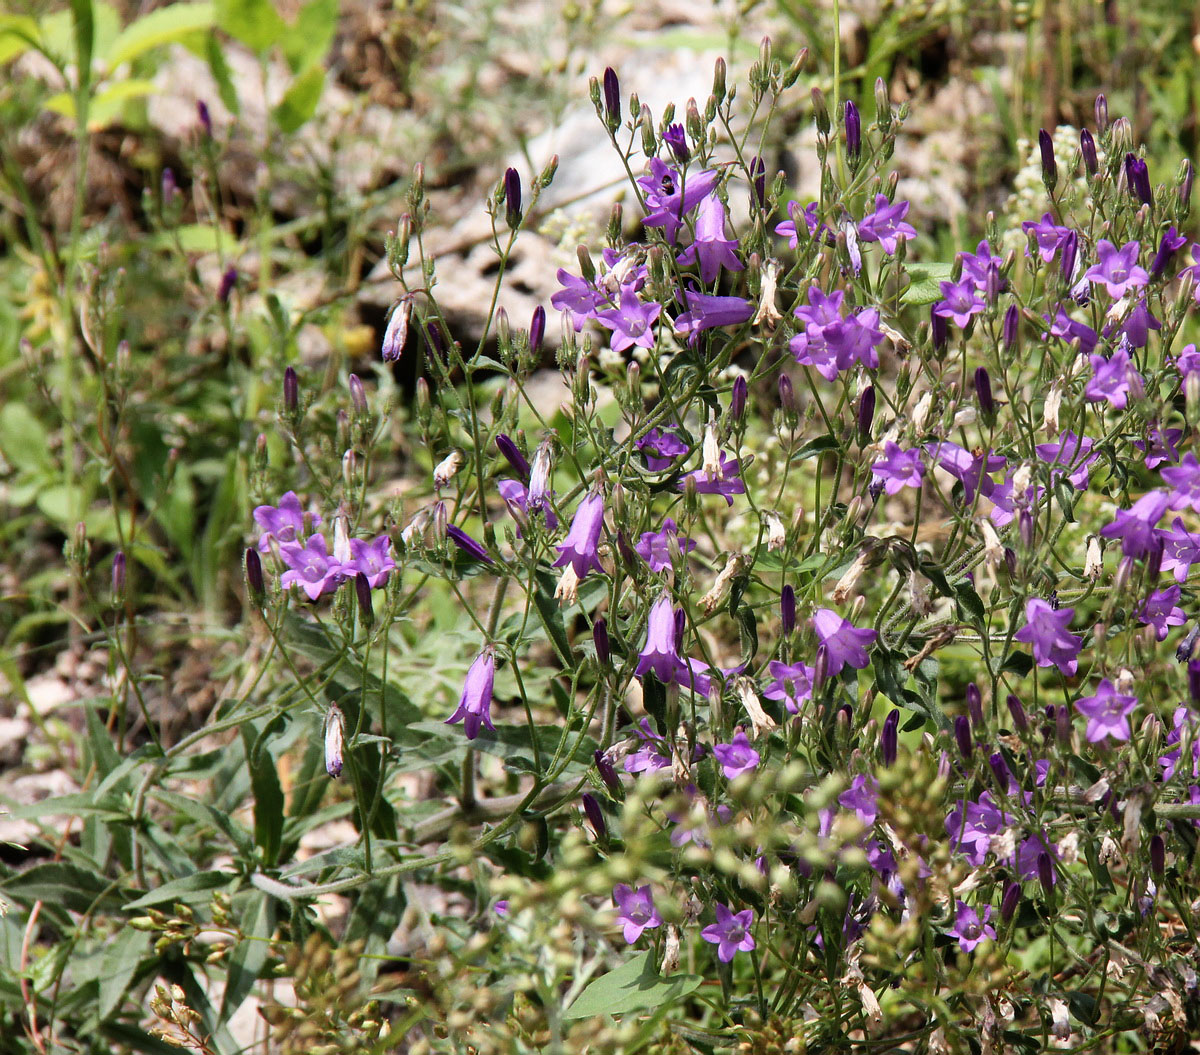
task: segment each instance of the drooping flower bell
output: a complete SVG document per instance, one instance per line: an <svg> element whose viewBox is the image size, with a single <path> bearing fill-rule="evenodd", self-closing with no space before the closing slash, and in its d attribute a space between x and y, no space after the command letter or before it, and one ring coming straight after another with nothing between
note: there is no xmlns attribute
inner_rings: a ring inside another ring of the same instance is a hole
<svg viewBox="0 0 1200 1055"><path fill-rule="evenodd" d="M490 711L493 695L495 664L494 649L487 645L477 656L469 668L457 708L445 724L454 724L463 720L465 734L470 741L477 738L481 725L494 731Z"/></svg>

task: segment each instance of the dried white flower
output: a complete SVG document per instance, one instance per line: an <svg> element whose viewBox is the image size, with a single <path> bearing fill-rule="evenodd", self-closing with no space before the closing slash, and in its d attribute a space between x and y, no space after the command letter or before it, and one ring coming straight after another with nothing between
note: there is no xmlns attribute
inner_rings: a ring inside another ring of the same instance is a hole
<svg viewBox="0 0 1200 1055"><path fill-rule="evenodd" d="M433 478L434 486L437 491L442 490L457 473L463 464L463 457L461 452L455 449L434 467Z"/></svg>

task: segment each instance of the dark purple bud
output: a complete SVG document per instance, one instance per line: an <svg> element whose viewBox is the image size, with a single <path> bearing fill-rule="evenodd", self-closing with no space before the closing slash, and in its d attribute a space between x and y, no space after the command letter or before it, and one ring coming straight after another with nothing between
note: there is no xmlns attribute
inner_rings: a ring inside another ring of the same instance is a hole
<svg viewBox="0 0 1200 1055"><path fill-rule="evenodd" d="M667 145L677 162L681 164L686 164L690 157L690 152L688 147L685 128L682 124L676 123L668 126L665 130L663 136L663 142Z"/></svg>
<svg viewBox="0 0 1200 1055"><path fill-rule="evenodd" d="M1107 100L1105 94L1101 93L1096 96L1094 107L1094 111L1098 131L1102 133L1108 128L1109 122Z"/></svg>
<svg viewBox="0 0 1200 1055"><path fill-rule="evenodd" d="M1006 703L1014 724L1014 728L1019 732L1025 732L1028 727L1028 723L1026 715L1022 705L1017 696L1011 694L1006 697Z"/></svg>
<svg viewBox="0 0 1200 1055"><path fill-rule="evenodd" d="M601 750L595 750L594 755L594 760L600 777L610 793L616 795L621 791L621 784L616 770L613 764Z"/></svg>
<svg viewBox="0 0 1200 1055"><path fill-rule="evenodd" d="M260 556L255 548L246 548L244 562L246 583L251 599L256 606L261 607L265 599L265 585Z"/></svg>
<svg viewBox="0 0 1200 1055"><path fill-rule="evenodd" d="M999 266L993 262L988 266L985 278L985 300L990 305L995 305L1004 283L1000 274Z"/></svg>
<svg viewBox="0 0 1200 1055"><path fill-rule="evenodd" d="M436 320L428 320L424 327L425 337L430 348L440 359L444 360L447 349L445 338Z"/></svg>
<svg viewBox="0 0 1200 1055"><path fill-rule="evenodd" d="M1004 561L1010 576L1016 577L1018 566L1017 554L1012 548L1006 546L1003 553Z"/></svg>
<svg viewBox="0 0 1200 1055"><path fill-rule="evenodd" d="M1153 201L1147 166L1146 162L1132 153L1127 153L1125 157L1125 164L1126 176L1130 192L1137 199L1144 204L1151 205Z"/></svg>
<svg viewBox="0 0 1200 1055"><path fill-rule="evenodd" d="M1001 902L1000 913L1001 920L1006 923L1010 921L1014 915L1020 899L1021 888L1018 882L1010 880L1006 883Z"/></svg>
<svg viewBox="0 0 1200 1055"><path fill-rule="evenodd" d="M530 472L529 463L510 437L502 433L496 435L495 442L497 448L518 475L522 482L528 483Z"/></svg>
<svg viewBox="0 0 1200 1055"><path fill-rule="evenodd" d="M363 572L356 572L354 579L354 587L362 622L368 629L374 625L374 617L371 586L367 577Z"/></svg>
<svg viewBox="0 0 1200 1055"><path fill-rule="evenodd" d="M1194 652L1197 640L1200 636L1200 621L1198 621L1186 635L1177 648L1176 653L1176 659L1178 663L1190 662Z"/></svg>
<svg viewBox="0 0 1200 1055"><path fill-rule="evenodd" d="M603 74L602 82L606 121L611 130L620 126L621 120L621 106L619 82L617 74L612 67L606 67Z"/></svg>
<svg viewBox="0 0 1200 1055"><path fill-rule="evenodd" d="M730 416L734 421L739 421L743 418L746 407L748 392L748 384L744 375L739 374L734 380L731 391L730 404Z"/></svg>
<svg viewBox="0 0 1200 1055"><path fill-rule="evenodd" d="M995 752L989 756L989 766L1000 788L1007 794L1012 782L1012 775L1001 753Z"/></svg>
<svg viewBox="0 0 1200 1055"><path fill-rule="evenodd" d="M675 643L677 649L682 648L683 638L686 622L685 612L681 607L674 611Z"/></svg>
<svg viewBox="0 0 1200 1055"><path fill-rule="evenodd" d="M978 732L983 728L984 722L982 707L982 696L977 684L971 683L967 686L966 695L966 700L969 716L973 727Z"/></svg>
<svg viewBox="0 0 1200 1055"><path fill-rule="evenodd" d="M1011 353L1015 350L1017 341L1019 325L1019 311L1016 304L1011 304L1006 312L1003 323L1002 337L1005 351Z"/></svg>
<svg viewBox="0 0 1200 1055"><path fill-rule="evenodd" d="M853 102L848 100L845 104L844 113L844 122L846 141L846 151L847 159L852 167L857 166L861 153L861 118L857 107Z"/></svg>
<svg viewBox="0 0 1200 1055"><path fill-rule="evenodd" d="M482 545L460 528L452 524L447 524L446 533L455 544L467 554L490 564L494 562Z"/></svg>
<svg viewBox="0 0 1200 1055"><path fill-rule="evenodd" d="M1074 274L1078 249L1078 236L1075 231L1071 231L1064 237L1061 248L1061 272L1064 282L1071 283Z"/></svg>
<svg viewBox="0 0 1200 1055"><path fill-rule="evenodd" d="M1089 176L1094 176L1098 170L1098 157L1095 142L1091 133L1085 128L1080 131L1080 146L1082 158L1087 172Z"/></svg>
<svg viewBox="0 0 1200 1055"><path fill-rule="evenodd" d="M350 373L348 380L348 386L352 402L353 409L356 414L365 414L368 410L368 405L363 384L360 378L356 374Z"/></svg>
<svg viewBox="0 0 1200 1055"><path fill-rule="evenodd" d="M218 299L221 304L227 304L237 283L239 275L236 267L230 266L222 275L218 290Z"/></svg>
<svg viewBox="0 0 1200 1055"><path fill-rule="evenodd" d="M607 840L607 829L602 810L598 801L590 792L583 792L581 796L584 813L597 839L602 842Z"/></svg>
<svg viewBox="0 0 1200 1055"><path fill-rule="evenodd" d="M784 636L788 636L795 630L796 600L793 587L789 584L783 586L781 592L780 603L782 632Z"/></svg>
<svg viewBox="0 0 1200 1055"><path fill-rule="evenodd" d="M1045 894L1051 896L1056 880L1054 868L1049 854L1044 851L1038 854L1037 863L1037 869L1039 881Z"/></svg>
<svg viewBox="0 0 1200 1055"><path fill-rule="evenodd" d="M1163 274L1174 255L1175 251L1183 246L1188 240L1184 237L1179 235L1174 226L1170 226L1162 236L1150 270L1151 278L1157 278Z"/></svg>
<svg viewBox="0 0 1200 1055"><path fill-rule="evenodd" d="M781 408L790 417L796 413L796 404L793 385L788 375L781 373L778 378L778 389Z"/></svg>
<svg viewBox="0 0 1200 1055"><path fill-rule="evenodd" d="M283 397L285 412L290 415L298 413L298 378L295 369L290 366L285 369L283 381Z"/></svg>
<svg viewBox="0 0 1200 1055"><path fill-rule="evenodd" d="M885 719L881 730L880 745L881 759L884 766L890 766L895 763L898 751L898 726L900 714L899 709L893 709Z"/></svg>
<svg viewBox="0 0 1200 1055"><path fill-rule="evenodd" d="M162 170L161 181L161 193L164 204L168 204L172 202L175 197L179 192L177 182L172 168L166 167Z"/></svg>
<svg viewBox="0 0 1200 1055"><path fill-rule="evenodd" d="M981 366L976 368L974 377L976 394L980 410L984 418L989 424L995 416L995 408L989 374L985 367Z"/></svg>
<svg viewBox="0 0 1200 1055"><path fill-rule="evenodd" d="M1195 167L1190 160L1185 159L1183 163L1183 173L1180 180L1178 192L1180 204L1183 210L1183 215L1186 216L1190 210L1191 200L1194 182Z"/></svg>
<svg viewBox="0 0 1200 1055"><path fill-rule="evenodd" d="M197 100L197 112L199 121L206 136L211 138L213 134L213 127L210 112L206 102L203 100Z"/></svg>
<svg viewBox="0 0 1200 1055"><path fill-rule="evenodd" d="M1038 135L1039 146L1041 157L1042 179L1048 193L1052 195L1057 184L1058 176L1054 152L1054 147L1052 137L1048 131L1041 129Z"/></svg>
<svg viewBox="0 0 1200 1055"><path fill-rule="evenodd" d="M506 221L509 227L514 230L520 226L522 215L521 209L522 199L521 183L519 173L511 167L506 170L504 177L504 198L506 209Z"/></svg>
<svg viewBox="0 0 1200 1055"><path fill-rule="evenodd" d="M540 353L545 331L546 315L544 307L540 304L533 310L529 331L529 344L532 355L536 356Z"/></svg>
<svg viewBox="0 0 1200 1055"><path fill-rule="evenodd" d="M939 353L946 348L948 340L948 319L944 316L937 314L933 311L934 304L931 308L931 338L933 349Z"/></svg>
<svg viewBox="0 0 1200 1055"><path fill-rule="evenodd" d="M119 550L113 556L111 579L111 590L114 603L122 599L126 583L126 558L123 551Z"/></svg>
<svg viewBox="0 0 1200 1055"><path fill-rule="evenodd" d="M857 431L860 445L864 445L870 441L872 428L876 405L876 396L874 386L869 384L864 389L860 397L857 415Z"/></svg>
<svg viewBox="0 0 1200 1055"><path fill-rule="evenodd" d="M1152 875L1161 880L1165 869L1165 844L1161 835L1156 833L1150 838L1150 859Z"/></svg>
<svg viewBox="0 0 1200 1055"><path fill-rule="evenodd" d="M1160 537L1156 537L1146 555L1146 565L1144 585L1148 587L1155 585L1159 578L1164 551L1164 540Z"/></svg>
<svg viewBox="0 0 1200 1055"><path fill-rule="evenodd" d="M1070 713L1066 704L1056 707L1054 718L1056 739L1062 744L1069 745L1071 737L1071 724Z"/></svg>
<svg viewBox="0 0 1200 1055"><path fill-rule="evenodd" d="M814 664L814 673L812 679L813 686L818 686L823 685L827 678L828 674L828 667L829 663L827 646L823 644L818 647Z"/></svg>
<svg viewBox="0 0 1200 1055"><path fill-rule="evenodd" d="M593 626L593 639L598 663L602 666L608 665L610 658L610 643L605 619L601 617L596 620Z"/></svg>
<svg viewBox="0 0 1200 1055"><path fill-rule="evenodd" d="M1031 511L1027 509L1022 509L1019 515L1018 522L1019 537L1026 548L1032 548L1035 535L1035 526L1033 516Z"/></svg>
<svg viewBox="0 0 1200 1055"><path fill-rule="evenodd" d="M749 173L753 195L753 199L760 209L765 209L767 201L766 196L766 169L764 160L758 156L753 156L749 164Z"/></svg>
<svg viewBox="0 0 1200 1055"><path fill-rule="evenodd" d="M972 754L973 746L970 730L970 722L966 716L958 715L954 721L954 734L956 743L960 752L965 760L969 760Z"/></svg>
<svg viewBox="0 0 1200 1055"><path fill-rule="evenodd" d="M1189 661L1187 670L1189 690L1189 697L1194 702L1200 702L1200 661L1193 660Z"/></svg>

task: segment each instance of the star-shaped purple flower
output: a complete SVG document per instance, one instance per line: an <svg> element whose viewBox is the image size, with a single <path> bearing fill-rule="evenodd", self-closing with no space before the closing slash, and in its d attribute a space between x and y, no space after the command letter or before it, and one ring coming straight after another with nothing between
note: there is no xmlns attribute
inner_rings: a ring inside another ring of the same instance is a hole
<svg viewBox="0 0 1200 1055"><path fill-rule="evenodd" d="M1168 495L1162 491L1155 490L1147 493L1137 500L1129 510L1117 510L1115 520L1101 528L1100 535L1107 538L1121 538L1123 555L1136 558L1142 556L1150 550L1158 536L1155 527L1168 508Z"/></svg>
<svg viewBox="0 0 1200 1055"><path fill-rule="evenodd" d="M1103 285L1110 296L1115 300L1121 298L1130 290L1144 287L1150 279L1147 272L1137 264L1140 245L1135 239L1127 242L1118 250L1109 240L1101 239L1096 246L1098 262L1085 272L1084 278L1096 285Z"/></svg>
<svg viewBox="0 0 1200 1055"><path fill-rule="evenodd" d="M718 946L718 958L725 963L731 962L738 951L754 951L756 942L750 932L754 919L753 909L747 909L735 914L725 904L717 903L714 907L716 922L703 929L701 936L704 940Z"/></svg>
<svg viewBox="0 0 1200 1055"><path fill-rule="evenodd" d="M1054 224L1052 215L1047 211L1039 222L1029 221L1022 222L1022 228L1027 234L1033 233L1038 252L1043 262L1049 263L1071 232L1069 228ZM1029 255L1028 247L1025 255Z"/></svg>
<svg viewBox="0 0 1200 1055"><path fill-rule="evenodd" d="M894 495L905 487L920 488L926 470L921 458L919 449L904 450L890 440L885 442L883 458L873 463L871 470L873 475L883 486L887 494Z"/></svg>
<svg viewBox="0 0 1200 1055"><path fill-rule="evenodd" d="M1110 680L1106 678L1100 682L1095 695L1078 699L1075 703L1077 710L1087 718L1086 739L1094 744L1110 737L1119 741L1128 741L1132 735L1128 717L1137 706L1137 696L1120 694Z"/></svg>
<svg viewBox="0 0 1200 1055"><path fill-rule="evenodd" d="M914 227L905 220L911 204L907 201L899 201L890 204L885 194L877 194L875 200L875 210L864 217L857 226L859 240L865 242L878 242L886 254L893 255L897 250L897 239L902 236L906 238L914 238L917 233Z"/></svg>
<svg viewBox="0 0 1200 1055"><path fill-rule="evenodd" d="M799 712L801 705L812 697L815 669L801 662L789 665L772 659L768 668L773 680L763 692L765 698L781 701L789 712L794 714Z"/></svg>
<svg viewBox="0 0 1200 1055"><path fill-rule="evenodd" d="M688 480L694 480L697 493L704 494L719 494L726 498L727 505L732 506L733 502L732 495L745 493L745 484L739 476L740 462L721 451L719 455L719 472L712 474L701 469L687 473L678 481L677 488L681 491L686 490Z"/></svg>
<svg viewBox="0 0 1200 1055"><path fill-rule="evenodd" d="M713 755L722 767L723 774L727 779L732 780L745 773L752 772L760 761L760 756L750 743L744 731L739 728L730 744L718 743L713 746Z"/></svg>
<svg viewBox="0 0 1200 1055"><path fill-rule="evenodd" d="M1163 641L1168 635L1171 626L1183 626L1186 622L1186 615L1182 608L1178 606L1181 590L1178 584L1163 590L1153 592L1137 610L1138 617L1143 624L1150 625L1155 629L1157 640Z"/></svg>
<svg viewBox="0 0 1200 1055"><path fill-rule="evenodd" d="M958 939L961 951L965 953L971 953L979 943L985 939L995 940L996 935L995 929L989 923L992 912L992 906L986 906L982 920L976 911L968 906L964 901L958 899L954 925L950 933Z"/></svg>
<svg viewBox="0 0 1200 1055"><path fill-rule="evenodd" d="M635 890L625 884L618 884L613 888L612 897L618 910L617 921L623 924L623 937L629 945L635 943L645 930L660 927L663 921L654 904L649 885L644 885Z"/></svg>
<svg viewBox="0 0 1200 1055"><path fill-rule="evenodd" d="M1139 395L1143 390L1142 379L1133 366L1126 348L1119 347L1109 359L1095 353L1088 357L1094 374L1085 388L1084 397L1091 402L1106 401L1116 409L1125 409L1130 394Z"/></svg>
<svg viewBox="0 0 1200 1055"><path fill-rule="evenodd" d="M259 539L258 548L261 553L266 554L270 553L270 542L273 537L278 544L302 542L304 535L304 512L294 491L288 491L281 497L278 507L263 505L256 507L253 511L253 517L264 533ZM312 514L312 526L318 526L321 522L321 516Z"/></svg>
<svg viewBox="0 0 1200 1055"><path fill-rule="evenodd" d="M676 545L679 551L685 554L690 552L696 548L696 541L687 538L679 539L677 526L673 518L665 518L661 531L643 533L635 548L636 552L643 558L654 572L662 572L672 566L672 543Z"/></svg>
<svg viewBox="0 0 1200 1055"><path fill-rule="evenodd" d="M631 287L627 286L622 289L619 307L596 312L594 318L613 332L611 347L614 352L620 352L635 345L646 348L653 348L655 339L653 325L661 313L662 305L656 302L642 303Z"/></svg>
<svg viewBox="0 0 1200 1055"><path fill-rule="evenodd" d="M1045 600L1038 598L1028 598L1025 608L1026 625L1014 634L1014 640L1032 644L1036 664L1042 667L1055 666L1065 675L1074 677L1078 664L1077 657L1083 645L1083 637L1070 633L1067 629L1074 616L1074 609L1069 607L1056 610Z"/></svg>
<svg viewBox="0 0 1200 1055"><path fill-rule="evenodd" d="M825 661L825 677L834 677L847 665L856 669L865 668L870 661L866 650L877 638L877 632L869 628L856 628L847 620L831 609L821 608L816 610L812 618L812 625L817 637L820 649L824 649Z"/></svg>
<svg viewBox="0 0 1200 1055"><path fill-rule="evenodd" d="M957 327L965 329L970 323L972 316L983 311L985 306L983 300L978 296L976 285L972 278L965 274L958 282L943 281L939 283L943 299L935 304L932 310L936 315L952 320Z"/></svg>

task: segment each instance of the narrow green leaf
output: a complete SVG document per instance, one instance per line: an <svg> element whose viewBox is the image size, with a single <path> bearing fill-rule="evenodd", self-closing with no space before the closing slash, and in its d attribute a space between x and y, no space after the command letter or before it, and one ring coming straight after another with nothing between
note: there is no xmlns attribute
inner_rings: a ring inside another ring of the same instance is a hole
<svg viewBox="0 0 1200 1055"><path fill-rule="evenodd" d="M281 843L285 809L284 798L273 757L264 744L255 744L255 730L244 725L241 730L254 799L254 815L255 841L260 849L265 867L274 867L277 863Z"/></svg>
<svg viewBox="0 0 1200 1055"><path fill-rule="evenodd" d="M230 113L236 116L240 114L240 103L230 70L217 34L210 31L205 41L205 57L218 88L218 93L223 104Z"/></svg>
<svg viewBox="0 0 1200 1055"><path fill-rule="evenodd" d="M103 972L100 978L98 1012L100 1019L108 1018L119 1006L139 966L141 960L150 950L151 934L125 927L118 931L108 944L103 957Z"/></svg>
<svg viewBox="0 0 1200 1055"><path fill-rule="evenodd" d="M270 0L216 0L215 7L216 23L218 27L256 52L264 52L280 40L287 28L286 24L277 12Z"/></svg>
<svg viewBox="0 0 1200 1055"><path fill-rule="evenodd" d="M195 873L166 883L123 906L127 912L158 905L167 902L179 901L185 903L196 901L207 900L210 892L235 882L237 878L233 873L212 870Z"/></svg>
<svg viewBox="0 0 1200 1055"><path fill-rule="evenodd" d="M177 2L151 11L126 27L119 35L105 57L109 68L112 69L139 56L152 49L182 39L190 34L210 28L214 23L216 15L213 2Z"/></svg>
<svg viewBox="0 0 1200 1055"><path fill-rule="evenodd" d="M338 0L311 0L301 8L294 24L288 28L281 44L286 59L292 72L296 73L321 62L333 41L337 29L338 9Z"/></svg>
<svg viewBox="0 0 1200 1055"><path fill-rule="evenodd" d="M266 893L253 889L235 902L233 908L245 939L238 942L228 961L227 979L219 1019L224 1023L228 1023L250 992L261 973L270 955L270 938L275 926L273 900Z"/></svg>
<svg viewBox="0 0 1200 1055"><path fill-rule="evenodd" d="M273 110L274 119L280 130L287 134L294 133L308 121L314 114L324 88L325 78L325 70L318 63L297 76L289 86L280 102Z"/></svg>

